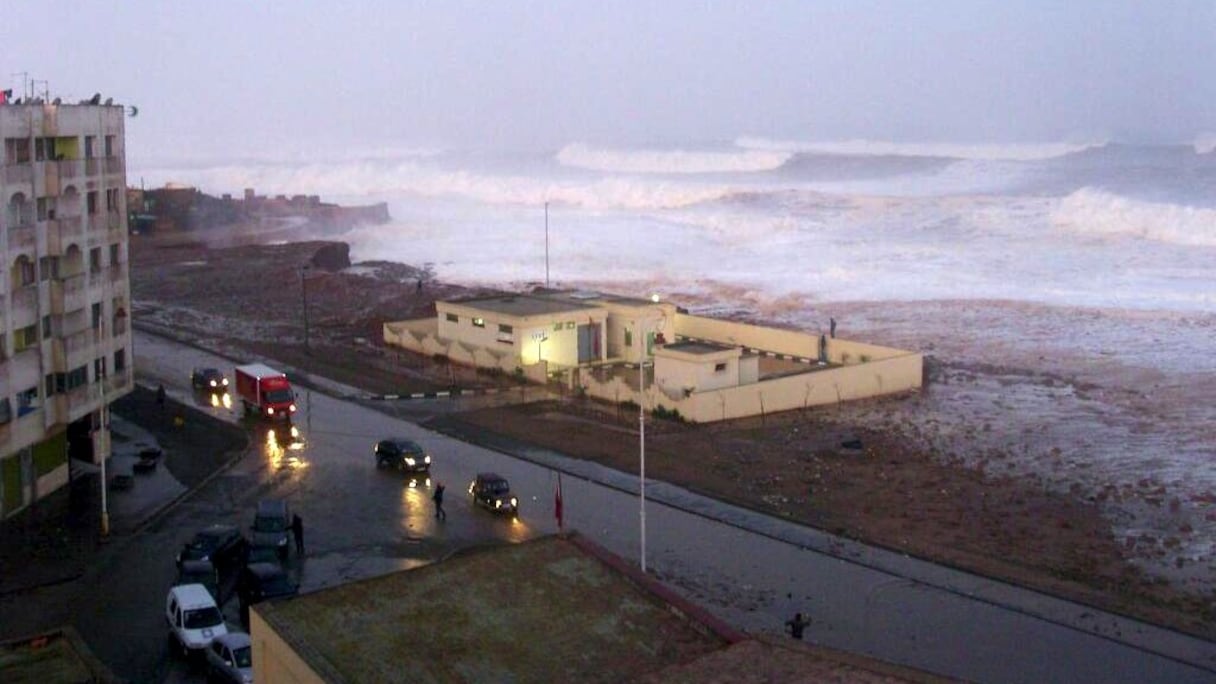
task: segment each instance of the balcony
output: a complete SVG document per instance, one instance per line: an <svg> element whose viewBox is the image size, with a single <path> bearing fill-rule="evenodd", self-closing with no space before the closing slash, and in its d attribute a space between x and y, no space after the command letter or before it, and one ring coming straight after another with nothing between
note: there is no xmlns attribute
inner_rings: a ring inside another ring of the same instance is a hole
<svg viewBox="0 0 1216 684"><path fill-rule="evenodd" d="M38 287L34 284L19 287L12 292L12 323L15 328L22 327L38 320Z"/></svg>
<svg viewBox="0 0 1216 684"><path fill-rule="evenodd" d="M50 340L51 344L51 359L53 372L65 373L71 368L87 363L96 356L97 339L92 329L86 329L70 335Z"/></svg>
<svg viewBox="0 0 1216 684"><path fill-rule="evenodd" d="M10 251L18 251L28 249L32 250L36 247L37 241L37 235L36 228L32 225L21 225L8 227L8 247Z"/></svg>
<svg viewBox="0 0 1216 684"><path fill-rule="evenodd" d="M117 156L105 157L105 174L120 174L125 172L123 158Z"/></svg>
<svg viewBox="0 0 1216 684"><path fill-rule="evenodd" d="M12 165L4 167L4 179L6 185L13 184L32 183L33 177L33 165L29 163Z"/></svg>
<svg viewBox="0 0 1216 684"><path fill-rule="evenodd" d="M86 274L80 274L50 281L49 286L49 304L50 314L59 315L83 309L87 304Z"/></svg>
<svg viewBox="0 0 1216 684"><path fill-rule="evenodd" d="M44 228L43 235L45 235L45 248L38 251L43 255L50 256L62 256L64 252L63 237L59 219L51 219L43 222Z"/></svg>
<svg viewBox="0 0 1216 684"><path fill-rule="evenodd" d="M88 176L93 176L98 175L101 167L101 159L95 158L88 158L84 160L85 168L85 174Z"/></svg>
<svg viewBox="0 0 1216 684"><path fill-rule="evenodd" d="M83 160L69 159L71 160L58 160L53 163L58 167L58 174L60 179L69 179L78 177L82 175L83 167Z"/></svg>

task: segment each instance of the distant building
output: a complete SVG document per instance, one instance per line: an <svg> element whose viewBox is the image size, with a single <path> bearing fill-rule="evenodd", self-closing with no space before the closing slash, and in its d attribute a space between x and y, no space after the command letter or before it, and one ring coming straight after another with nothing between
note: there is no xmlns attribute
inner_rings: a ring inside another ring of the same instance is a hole
<svg viewBox="0 0 1216 684"><path fill-rule="evenodd" d="M0 188L4 209L0 214L0 242L7 274L0 282L0 514L6 517L68 483L71 459L98 464L110 453L108 405L133 387L129 309L127 202L124 153L124 107L116 105L0 104L0 136L4 142Z"/></svg>
<svg viewBox="0 0 1216 684"><path fill-rule="evenodd" d="M441 355L454 362L516 374L538 383L558 381L590 397L616 402L631 401L650 409L661 409L693 422L709 422L903 392L922 387L923 357L919 353L815 334L690 315L671 303L599 293L543 290L527 294L507 294L436 302L436 317L384 323L383 332L385 343L429 356Z"/></svg>
<svg viewBox="0 0 1216 684"><path fill-rule="evenodd" d="M255 681L262 684L317 683L494 681L499 682L819 682L823 681L864 682L933 681L925 675L864 658L792 643L750 639L622 561L576 534L466 551L434 564L253 606L250 621Z"/></svg>

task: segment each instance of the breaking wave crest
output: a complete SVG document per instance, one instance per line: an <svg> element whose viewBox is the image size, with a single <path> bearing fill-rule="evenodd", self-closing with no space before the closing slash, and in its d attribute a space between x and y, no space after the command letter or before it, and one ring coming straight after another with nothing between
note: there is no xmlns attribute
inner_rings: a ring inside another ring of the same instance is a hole
<svg viewBox="0 0 1216 684"><path fill-rule="evenodd" d="M200 169L167 169L140 171L154 185L174 182L194 185L206 192L218 194L244 188L254 188L261 194L316 194L325 197L396 197L455 198L496 205L539 205L548 202L595 210L653 210L681 208L728 197L739 189L731 184L609 177L591 179L551 178L477 173L463 170L444 170L410 161L390 164L366 161L340 164L278 165L230 165Z"/></svg>
<svg viewBox="0 0 1216 684"><path fill-rule="evenodd" d="M773 170L782 166L792 155L793 151L769 150L694 151L676 150L630 150L597 148L581 143L574 143L566 146L556 154L556 160L564 166L604 172L647 174L693 174L759 172Z"/></svg>
<svg viewBox="0 0 1216 684"><path fill-rule="evenodd" d="M804 152L844 155L927 157L981 160L1029 161L1056 158L1101 144L1097 143L958 144L952 143L905 143L859 139L840 141L810 141L774 140L757 137L740 137L735 142L736 146L747 150L777 152Z"/></svg>
<svg viewBox="0 0 1216 684"><path fill-rule="evenodd" d="M1216 209L1201 208L1182 205L1139 201L1091 188L1084 188L1063 198L1051 215L1051 222L1057 228L1083 234L1121 236L1132 236L1159 242L1193 246L1216 246Z"/></svg>

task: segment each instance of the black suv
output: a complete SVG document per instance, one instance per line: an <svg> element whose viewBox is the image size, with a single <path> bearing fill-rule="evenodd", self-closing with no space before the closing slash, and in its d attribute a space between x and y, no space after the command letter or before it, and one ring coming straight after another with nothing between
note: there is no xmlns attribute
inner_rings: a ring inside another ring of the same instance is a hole
<svg viewBox="0 0 1216 684"><path fill-rule="evenodd" d="M243 559L248 542L235 525L214 524L197 532L191 541L185 544L177 556L177 564L180 569L185 561L209 561L218 569L238 566Z"/></svg>
<svg viewBox="0 0 1216 684"><path fill-rule="evenodd" d="M283 500L263 500L258 502L252 529L253 545L276 548L280 559L285 559L288 552L292 518L287 502Z"/></svg>
<svg viewBox="0 0 1216 684"><path fill-rule="evenodd" d="M469 487L469 491L475 504L482 506L495 513L518 516L518 499L511 493L508 481L504 478L494 473L479 473Z"/></svg>
<svg viewBox="0 0 1216 684"><path fill-rule="evenodd" d="M237 589L242 625L249 625L249 607L264 600L298 595L298 584L291 580L282 566L276 563L257 562L245 566L238 578Z"/></svg>
<svg viewBox="0 0 1216 684"><path fill-rule="evenodd" d="M199 389L222 391L226 391L229 382L220 370L213 368L196 368L192 370L191 379L191 383L194 388Z"/></svg>
<svg viewBox="0 0 1216 684"><path fill-rule="evenodd" d="M432 457L417 443L405 438L391 438L379 441L373 449L376 460L377 467L390 466L411 472L422 472L429 471Z"/></svg>

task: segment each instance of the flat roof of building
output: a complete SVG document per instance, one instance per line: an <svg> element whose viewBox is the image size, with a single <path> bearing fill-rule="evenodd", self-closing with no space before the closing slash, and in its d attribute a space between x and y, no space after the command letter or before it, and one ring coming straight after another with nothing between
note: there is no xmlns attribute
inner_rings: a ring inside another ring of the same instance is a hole
<svg viewBox="0 0 1216 684"><path fill-rule="evenodd" d="M689 661L727 646L727 639L679 611L606 561L588 552L572 539L550 536L530 541L473 550L434 564L306 594L291 600L257 605L253 608L321 678L354 682L400 681L406 671L409 679L421 681L632 681L644 674Z"/></svg>
<svg viewBox="0 0 1216 684"><path fill-rule="evenodd" d="M572 290L541 290L534 292L535 296L563 301L567 300L589 302L603 302L636 306L646 306L656 304L651 299L635 297L585 290L578 291Z"/></svg>
<svg viewBox="0 0 1216 684"><path fill-rule="evenodd" d="M707 354L711 354L736 349L736 347L727 346L704 341L682 341L664 345L663 348L690 354L700 355Z"/></svg>
<svg viewBox="0 0 1216 684"><path fill-rule="evenodd" d="M572 300L568 301L520 294L506 294L489 297L485 297L463 300L450 300L446 303L459 305L515 316L524 316L552 314L576 311L594 310L600 308L594 304Z"/></svg>

